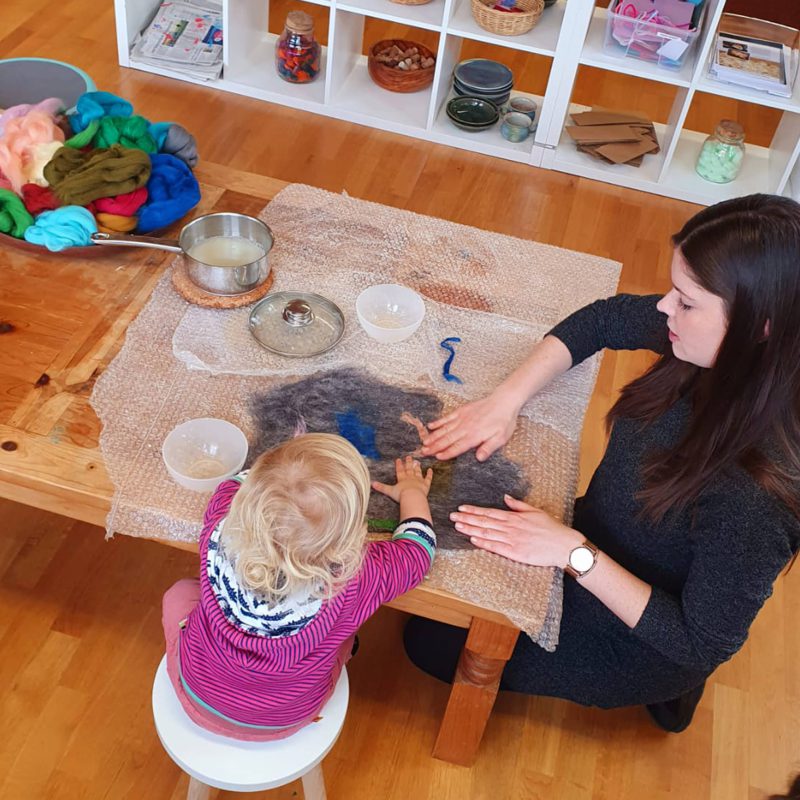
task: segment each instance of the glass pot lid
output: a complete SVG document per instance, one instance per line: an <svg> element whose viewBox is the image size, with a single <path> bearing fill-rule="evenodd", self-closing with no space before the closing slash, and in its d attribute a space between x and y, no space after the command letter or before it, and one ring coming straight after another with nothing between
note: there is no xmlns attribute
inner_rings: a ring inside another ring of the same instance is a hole
<svg viewBox="0 0 800 800"><path fill-rule="evenodd" d="M321 295L296 291L280 291L268 295L252 308L249 320L249 329L256 341L267 350L283 356L294 357L311 357L332 349L342 338L344 331L344 317L338 306Z"/></svg>

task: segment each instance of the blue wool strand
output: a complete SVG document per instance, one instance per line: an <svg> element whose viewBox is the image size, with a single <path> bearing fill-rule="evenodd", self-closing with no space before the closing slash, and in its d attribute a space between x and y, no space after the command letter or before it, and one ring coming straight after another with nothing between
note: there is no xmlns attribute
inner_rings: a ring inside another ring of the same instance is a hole
<svg viewBox="0 0 800 800"><path fill-rule="evenodd" d="M463 383L461 379L450 373L450 369L455 356L455 350L452 343L460 343L461 339L458 337L448 337L441 342L440 346L449 353L449 354L442 368L442 374L445 380L456 383L461 384Z"/></svg>

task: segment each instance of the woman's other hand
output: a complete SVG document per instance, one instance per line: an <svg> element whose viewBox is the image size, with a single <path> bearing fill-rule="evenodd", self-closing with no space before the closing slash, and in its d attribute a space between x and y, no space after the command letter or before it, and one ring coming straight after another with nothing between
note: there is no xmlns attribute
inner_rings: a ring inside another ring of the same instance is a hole
<svg viewBox="0 0 800 800"><path fill-rule="evenodd" d="M564 568L568 561L570 552L585 540L582 534L554 519L545 512L506 494L505 501L509 510L464 505L450 515L457 531L468 537L475 546L518 562L531 565Z"/></svg>

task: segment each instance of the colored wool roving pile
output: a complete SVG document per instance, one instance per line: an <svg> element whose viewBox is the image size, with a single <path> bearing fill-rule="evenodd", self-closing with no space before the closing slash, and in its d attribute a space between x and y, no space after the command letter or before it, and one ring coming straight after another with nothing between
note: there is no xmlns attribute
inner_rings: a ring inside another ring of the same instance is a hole
<svg viewBox="0 0 800 800"><path fill-rule="evenodd" d="M91 234L98 231L113 233L145 233L171 225L200 202L200 187L192 171L198 160L195 138L180 125L166 122L152 123L134 112L130 103L112 94L98 91L82 94L72 112L66 113L62 100L51 98L34 105L17 105L0 113L0 232L56 251L92 244Z"/></svg>

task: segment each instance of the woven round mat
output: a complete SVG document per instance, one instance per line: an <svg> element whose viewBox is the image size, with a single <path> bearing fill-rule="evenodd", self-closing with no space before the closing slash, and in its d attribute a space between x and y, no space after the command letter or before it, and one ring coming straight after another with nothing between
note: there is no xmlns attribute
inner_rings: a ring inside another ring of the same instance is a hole
<svg viewBox="0 0 800 800"><path fill-rule="evenodd" d="M263 298L271 289L274 278L272 270L264 283L255 289L243 294L232 296L222 296L209 293L197 286L190 280L185 266L177 261L172 268L172 284L176 291L186 300L191 303L208 308L227 309L237 308L249 305Z"/></svg>

